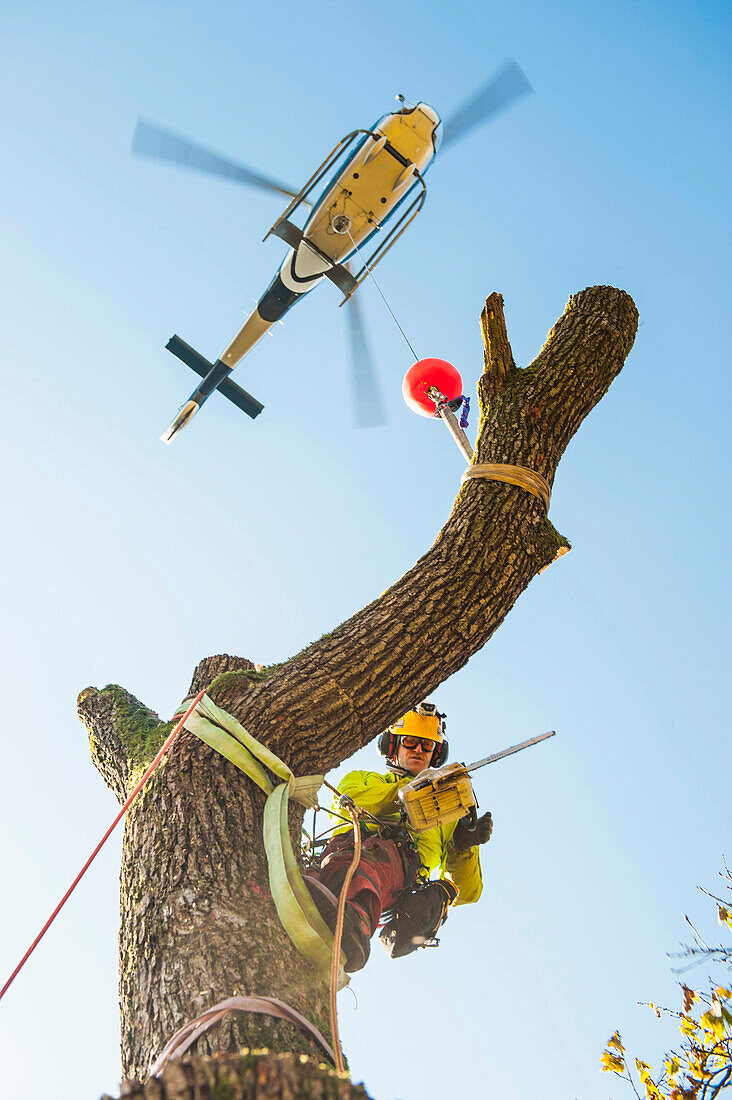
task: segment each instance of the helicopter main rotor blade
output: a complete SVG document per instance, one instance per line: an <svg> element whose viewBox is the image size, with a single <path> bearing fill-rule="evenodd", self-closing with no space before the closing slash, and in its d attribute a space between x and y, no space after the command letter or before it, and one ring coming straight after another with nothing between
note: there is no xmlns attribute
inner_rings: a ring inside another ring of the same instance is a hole
<svg viewBox="0 0 732 1100"><path fill-rule="evenodd" d="M223 157L169 131L157 127L139 118L133 137L132 152L172 162L185 167L215 175L239 183L255 186L293 198L299 193L281 183L256 173L245 167Z"/></svg>
<svg viewBox="0 0 732 1100"><path fill-rule="evenodd" d="M511 61L481 87L479 91L448 117L444 122L444 134L442 149L463 136L474 127L500 112L523 95L533 90L532 86L523 71L515 61Z"/></svg>
<svg viewBox="0 0 732 1100"><path fill-rule="evenodd" d="M386 422L386 416L382 397L375 377L371 357L365 335L361 312L355 295L351 295L346 304L352 357L352 387L355 427L360 428L369 428L383 426Z"/></svg>

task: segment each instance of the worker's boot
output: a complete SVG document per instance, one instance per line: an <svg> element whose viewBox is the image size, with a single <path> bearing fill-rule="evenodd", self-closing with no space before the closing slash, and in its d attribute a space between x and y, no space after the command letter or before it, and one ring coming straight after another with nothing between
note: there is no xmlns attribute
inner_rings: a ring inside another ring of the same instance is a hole
<svg viewBox="0 0 732 1100"><path fill-rule="evenodd" d="M424 883L405 891L397 902L390 920L384 926L379 937L389 956L395 958L409 954L420 947L437 944L436 933L447 918L448 909L457 896L457 889L449 879L439 879Z"/></svg>
<svg viewBox="0 0 732 1100"><path fill-rule="evenodd" d="M346 958L344 969L350 973L362 969L367 962L370 952L370 926L368 916L357 904L347 901L345 905L341 946ZM331 932L335 933L337 917L338 899L329 889L313 877L305 875L304 880L319 912Z"/></svg>

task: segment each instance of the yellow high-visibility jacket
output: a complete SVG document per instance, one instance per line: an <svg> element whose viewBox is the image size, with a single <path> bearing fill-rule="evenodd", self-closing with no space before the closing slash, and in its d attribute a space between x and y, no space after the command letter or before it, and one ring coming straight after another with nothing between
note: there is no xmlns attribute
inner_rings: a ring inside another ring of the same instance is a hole
<svg viewBox="0 0 732 1100"><path fill-rule="evenodd" d="M476 902L482 893L482 877L477 845L464 853L458 853L451 841L456 822L444 826L440 825L417 834L409 830L416 843L421 861L429 873L439 871L438 877L449 876L458 890L458 896L454 904L464 904ZM411 780L412 776L400 777L393 773L382 774L366 771L353 771L345 776L338 785L338 790L352 799L355 804L383 821L396 824L400 819L397 795L399 789ZM365 821L366 828L373 829L377 827ZM335 832L346 831L344 826ZM332 808L337 812L337 802Z"/></svg>

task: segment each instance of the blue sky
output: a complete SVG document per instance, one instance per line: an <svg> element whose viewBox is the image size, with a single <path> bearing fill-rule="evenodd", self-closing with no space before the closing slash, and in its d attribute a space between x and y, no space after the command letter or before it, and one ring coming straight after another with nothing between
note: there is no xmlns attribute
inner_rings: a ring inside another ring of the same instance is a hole
<svg viewBox="0 0 732 1100"><path fill-rule="evenodd" d="M695 885L711 885L729 841L728 645L729 177L729 10L718 3L561 3L331 4L9 3L3 7L1 320L4 631L5 680L0 872L6 887L0 969L9 972L115 813L116 803L92 766L74 699L84 685L119 682L167 717L182 696L196 661L208 653L234 652L265 663L286 658L378 595L427 549L447 516L458 487L462 460L441 426L408 413L399 390L411 357L372 286L360 291L374 360L390 412L389 426L365 433L351 429L346 327L334 288L320 287L242 365L237 379L267 405L256 424L216 398L169 449L157 439L193 386L190 374L163 349L173 331L213 359L267 284L283 255L279 241L260 241L283 207L275 197L129 156L130 137L140 114L284 181L301 184L341 136L390 110L395 92L428 101L445 115L507 59L516 57L536 91L438 160L429 174L427 207L378 270L380 284L418 353L451 359L472 394L483 358L477 317L488 292L503 292L516 362L530 363L572 292L604 282L634 295L642 324L625 370L573 440L557 474L550 516L575 549L531 584L490 644L434 696L448 715L455 758L471 759L553 727L558 737L478 775L476 793L497 824L484 858L485 895L477 905L452 914L439 949L391 963L380 949L341 999L341 1030L354 1073L378 1100L489 1094L508 1100L604 1100L623 1091L597 1068L604 1041L617 1026L638 1055L652 1061L673 1038L638 1001L677 1004L667 953L684 937L684 912L716 932ZM52 1065L60 1100L115 1091L119 1074L116 975L119 837L111 842L0 1007L3 1062L18 1100L41 1096ZM354 762L379 767L369 747Z"/></svg>

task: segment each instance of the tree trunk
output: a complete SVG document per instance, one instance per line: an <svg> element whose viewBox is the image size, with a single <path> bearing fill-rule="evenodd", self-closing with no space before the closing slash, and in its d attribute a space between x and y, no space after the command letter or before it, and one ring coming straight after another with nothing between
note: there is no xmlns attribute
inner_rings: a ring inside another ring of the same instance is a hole
<svg viewBox="0 0 732 1100"><path fill-rule="evenodd" d="M491 636L532 578L570 546L548 521L543 503L523 488L476 478L461 486L451 514L432 548L388 591L335 630L286 663L258 673L249 661L224 655L206 659L197 668L190 691L207 687L212 698L290 765L297 775L326 772L364 745L466 663ZM270 897L262 834L263 794L232 765L184 731L127 815L121 881L120 972L123 1072L144 1079L150 1062L174 1031L214 1003L237 994L269 995L285 1000L328 1036L326 986L285 937ZM574 295L534 362L522 371L515 366L505 328L502 297L491 294L481 317L486 365L478 385L481 413L474 463L506 463L532 468L552 484L559 459L583 419L609 388L633 345L638 311L627 293L599 286ZM79 697L79 714L89 730L94 759L104 779L122 801L171 728L120 687L88 688ZM235 1019L198 1039L197 1051L237 1051L241 1045L305 1053L320 1061L322 1053L290 1024L254 1016ZM292 811L293 840L298 836L302 812Z"/></svg>
<svg viewBox="0 0 732 1100"><path fill-rule="evenodd" d="M227 996L255 994L277 997L299 1011L329 1039L328 988L294 948L279 923L269 893L267 864L262 837L263 793L224 758L184 730L126 815L121 874L120 982L123 1072L127 1077L145 1079L152 1060L178 1028ZM96 763L121 802L172 728L114 684L98 692L90 688L79 696L79 710L88 725ZM232 1014L197 1041L197 1051L236 1050L243 1046L309 1054L321 1062L324 1053L292 1024L256 1015ZM201 661L189 691L198 692L224 670L254 669L250 661L224 656ZM299 821L293 821L293 847L298 850ZM124 753L123 746L134 746L136 754Z"/></svg>
<svg viewBox="0 0 732 1100"><path fill-rule="evenodd" d="M127 1082L123 1087L122 1096L128 1100L207 1100L315 1100L370 1100L362 1085L355 1086L324 1066L288 1053L275 1055L246 1053L242 1055L218 1055L212 1058L195 1057L169 1064L160 1075L149 1079L147 1083ZM100 1100L113 1100L106 1095Z"/></svg>

